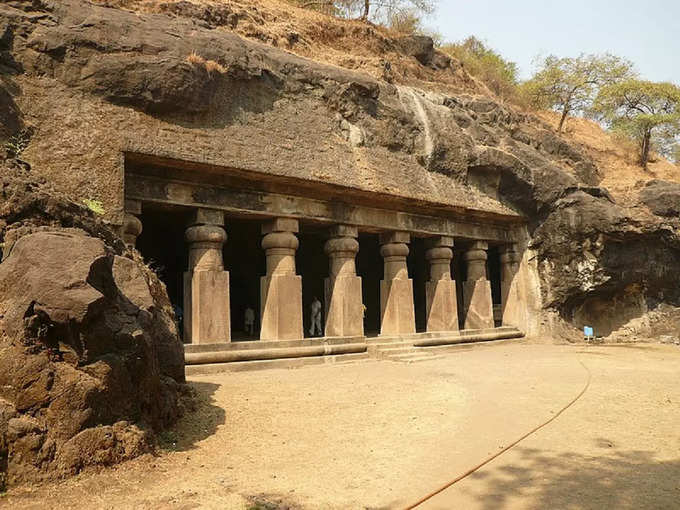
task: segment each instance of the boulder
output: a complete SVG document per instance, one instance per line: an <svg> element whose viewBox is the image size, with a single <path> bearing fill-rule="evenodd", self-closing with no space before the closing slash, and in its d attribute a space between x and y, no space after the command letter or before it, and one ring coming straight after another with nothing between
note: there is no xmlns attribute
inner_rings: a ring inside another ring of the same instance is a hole
<svg viewBox="0 0 680 510"><path fill-rule="evenodd" d="M660 180L653 180L648 182L646 186L640 191L640 199L655 215L666 217L680 217L680 183L671 182Z"/></svg>
<svg viewBox="0 0 680 510"><path fill-rule="evenodd" d="M123 244L85 209L50 194L39 184L6 167L6 199L0 211L0 232L6 241L5 257L0 265L0 485L39 480L73 474L90 465L110 465L153 450L155 433L172 424L182 412L186 393L183 352L165 288L135 253L122 248ZM46 200L52 204L35 217L28 214L35 204ZM90 228L90 234L81 228L58 226L56 219ZM104 239L117 239L111 245Z"/></svg>
<svg viewBox="0 0 680 510"><path fill-rule="evenodd" d="M398 38L395 42L399 51L404 54L416 58L421 64L426 65L431 64L435 53L433 41L431 37L422 35L410 35Z"/></svg>

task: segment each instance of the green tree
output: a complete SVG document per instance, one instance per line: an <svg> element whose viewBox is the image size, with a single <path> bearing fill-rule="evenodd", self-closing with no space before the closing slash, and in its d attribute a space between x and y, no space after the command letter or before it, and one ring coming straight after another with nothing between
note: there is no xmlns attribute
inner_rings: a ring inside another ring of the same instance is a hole
<svg viewBox="0 0 680 510"><path fill-rule="evenodd" d="M600 90L593 106L593 111L597 114L615 130L624 132L638 142L640 162L641 166L646 169L652 144L661 153L670 156L680 134L680 87L668 82L660 83L634 79L623 82L609 85Z"/></svg>
<svg viewBox="0 0 680 510"><path fill-rule="evenodd" d="M562 131L565 121L570 114L583 113L588 111L600 87L611 85L636 76L631 62L610 54L600 55L581 55L575 58L561 58L551 55L538 61L538 71L533 77L522 85L522 92L533 106L553 109L562 113L558 127L558 132Z"/></svg>
<svg viewBox="0 0 680 510"><path fill-rule="evenodd" d="M466 40L442 45L440 49L460 61L465 69L472 75L484 82L493 92L502 97L507 98L515 95L518 82L518 69L516 64L505 59L498 53L474 36L469 36Z"/></svg>

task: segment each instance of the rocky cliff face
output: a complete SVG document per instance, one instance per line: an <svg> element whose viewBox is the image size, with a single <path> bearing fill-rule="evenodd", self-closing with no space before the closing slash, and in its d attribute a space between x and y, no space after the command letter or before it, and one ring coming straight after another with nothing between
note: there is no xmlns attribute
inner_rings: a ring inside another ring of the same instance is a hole
<svg viewBox="0 0 680 510"><path fill-rule="evenodd" d="M90 465L109 465L153 450L154 433L173 423L181 411L184 377L183 347L179 341L165 289L155 276L135 255L125 250L121 241L89 212L32 178L24 168L10 164L3 165L0 177L0 231L4 244L4 257L0 267L0 485L76 473Z"/></svg>
<svg viewBox="0 0 680 510"><path fill-rule="evenodd" d="M677 183L655 182L642 189L635 203L617 203L601 185L601 171L579 147L566 142L533 116L519 113L489 97L409 86L389 72L389 66L378 76L312 61L264 44L248 41L228 30L241 23L237 12L204 8L190 2L165 2L152 13L135 13L78 0L11 0L0 5L0 115L3 119L0 137L12 141L7 152L17 152L32 165L31 173L45 177L74 201L92 197L103 201L111 221L120 223L122 206L122 152L132 151L352 186L367 191L384 191L412 199L485 210L492 214L520 214L528 220L525 259L538 272L543 333L552 335L555 319L574 328L561 330L578 337L577 328L589 323L605 336L659 306L668 311L652 326L637 328L637 337L669 331L678 334L673 308L680 306L680 226ZM133 282L117 280L117 268L132 263L121 256L114 242L96 234L102 241L89 241L89 256L81 260L81 280L92 272L76 323L94 343L98 318L123 314L125 326L107 325L105 335L152 360L149 342L161 349L173 343L150 324L167 323L167 316L158 317L158 293L140 300L127 291L144 287L137 276ZM382 37L379 48L422 70L422 76L462 76L458 65L419 41L390 41ZM15 357L38 341L43 313L63 331L70 331L56 309L31 308L27 297L15 311L7 334ZM109 376L95 371L86 377L115 380L116 391L127 392L151 383L153 396L161 391L156 379L126 387L122 373L135 373L128 357ZM73 237L35 232L19 240L13 249L35 258L36 243L72 243ZM106 417L107 424L128 415L157 423L165 421L163 410L119 409ZM75 344L72 359L106 354L96 342L86 349ZM21 261L10 257L0 267L11 275L23 270ZM56 211L48 222L91 231L81 224L67 224ZM84 427L105 411L94 408L77 426ZM45 391L31 409L51 408ZM39 359L46 366L52 363L47 347ZM21 429L44 430L44 421ZM279 46L295 48L294 38ZM175 376L159 368L159 376Z"/></svg>
<svg viewBox="0 0 680 510"><path fill-rule="evenodd" d="M138 14L79 1L15 0L2 5L2 65L10 74L4 83L6 130L20 131L28 119L34 137L24 153L37 169L73 196L84 188L106 202L108 211L120 211L120 199L106 190L120 178L119 151L132 147L144 152L173 155L314 180L322 179L416 198L506 213L513 210L527 217L531 251L540 274L542 306L577 326L585 322L597 323L602 306L611 312L599 329L607 335L628 317L661 303L680 304L676 276L680 257L676 184L657 182L643 189L637 204L617 204L600 184L600 170L582 150L566 142L532 116L516 112L488 97L425 91L380 80L365 74L307 60L275 48L245 40L223 29L225 24L189 2L171 2L160 11L175 14ZM419 65L457 72L455 64L429 51L418 51ZM53 102L63 102L66 116L39 98L40 93ZM59 161L48 158L57 145ZM96 159L82 154L90 149L100 156ZM61 134L55 134L57 121L63 124Z"/></svg>

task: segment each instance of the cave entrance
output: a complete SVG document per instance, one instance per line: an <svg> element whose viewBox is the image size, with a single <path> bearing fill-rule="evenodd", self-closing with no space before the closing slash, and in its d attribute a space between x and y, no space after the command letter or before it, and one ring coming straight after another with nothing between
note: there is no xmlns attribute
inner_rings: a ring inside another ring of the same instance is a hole
<svg viewBox="0 0 680 510"><path fill-rule="evenodd" d="M223 255L225 270L229 271L230 289L230 309L232 341L246 341L259 339L260 324L260 277L266 274L266 260L264 251L261 247L261 221L244 218L226 217L224 222L228 237L223 249ZM246 331L245 320L245 312L248 307L252 308L255 313L254 335Z"/></svg>
<svg viewBox="0 0 680 510"><path fill-rule="evenodd" d="M409 247L409 254L407 258L407 265L409 277L413 282L413 294L415 313L415 322L416 332L425 332L427 328L426 283L428 278L429 264L425 257L425 239L413 237Z"/></svg>
<svg viewBox="0 0 680 510"><path fill-rule="evenodd" d="M380 329L380 281L383 276L383 267L378 235L371 233L360 233L358 241L360 246L356 261L357 274L362 278L362 295L365 308L364 326L365 332L365 336L378 336Z"/></svg>
<svg viewBox="0 0 680 510"><path fill-rule="evenodd" d="M183 317L183 275L188 266L188 252L184 237L186 227L191 221L191 209L145 205L140 218L144 229L137 239L136 246L144 259L154 270L166 287L169 298L176 314L179 325L179 335L183 335L182 321Z"/></svg>
<svg viewBox="0 0 680 510"><path fill-rule="evenodd" d="M501 271L500 252L498 246L490 246L487 253L487 277L490 282L492 298L494 322L495 327L501 326L502 322L502 302L501 279Z"/></svg>
<svg viewBox="0 0 680 510"><path fill-rule="evenodd" d="M465 317L464 312L464 283L467 279L467 266L463 256L466 251L459 249L457 244L454 248L453 258L451 264L451 274L456 284L456 296L458 316L458 321L459 329L463 330Z"/></svg>
<svg viewBox="0 0 680 510"><path fill-rule="evenodd" d="M325 308L324 281L328 274L328 258L324 251L325 237L323 233L305 229L298 234L299 247L296 253L296 262L297 274L302 277L303 328L305 337L311 337L311 306L315 296L322 303L322 329L321 335L314 333L314 337L324 336L325 321L323 314Z"/></svg>

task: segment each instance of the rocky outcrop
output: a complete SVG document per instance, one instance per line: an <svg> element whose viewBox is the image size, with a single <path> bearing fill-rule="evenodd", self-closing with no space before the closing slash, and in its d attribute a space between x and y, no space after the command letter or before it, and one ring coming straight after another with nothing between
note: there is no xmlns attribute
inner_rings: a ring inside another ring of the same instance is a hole
<svg viewBox="0 0 680 510"><path fill-rule="evenodd" d="M640 199L655 215L673 218L680 218L680 183L675 183L658 180L653 180L648 182L646 186L640 191Z"/></svg>
<svg viewBox="0 0 680 510"><path fill-rule="evenodd" d="M135 254L125 250L122 241L87 210L50 192L48 187L32 179L21 166L4 166L1 186L0 226L5 248L0 270L0 482L9 484L76 473L90 465L109 465L153 450L154 434L173 423L182 412L185 390L183 350L164 287Z"/></svg>
<svg viewBox="0 0 680 510"><path fill-rule="evenodd" d="M650 184L640 196L657 217L642 216L624 204L616 204L601 183L598 167L580 148L564 140L536 118L514 110L488 97L427 91L383 81L358 72L310 61L276 48L243 39L226 30L246 15L239 7L163 1L155 14L139 14L94 5L80 0L13 0L2 5L2 59L26 88L46 79L80 113L63 118L76 131L111 119L92 146L73 145L63 152L64 168L87 175L75 155L106 145L105 164L120 157L124 137L133 137L136 150L191 159L199 154L209 163L337 183L370 191L381 190L415 199L527 217L531 248L539 262L542 304L577 325L598 315L596 303L632 302L652 308L656 302L678 303L669 276L678 271L677 193L671 184ZM437 54L425 38L409 38L384 42L428 66L437 66ZM103 103L92 103L95 99L116 107L99 116ZM106 176L98 166L101 181L112 180L117 166ZM81 125L72 119L84 117L85 104L90 115ZM33 118L47 117L44 109L32 113ZM65 174L57 161L53 174ZM32 145L39 148L41 134Z"/></svg>

